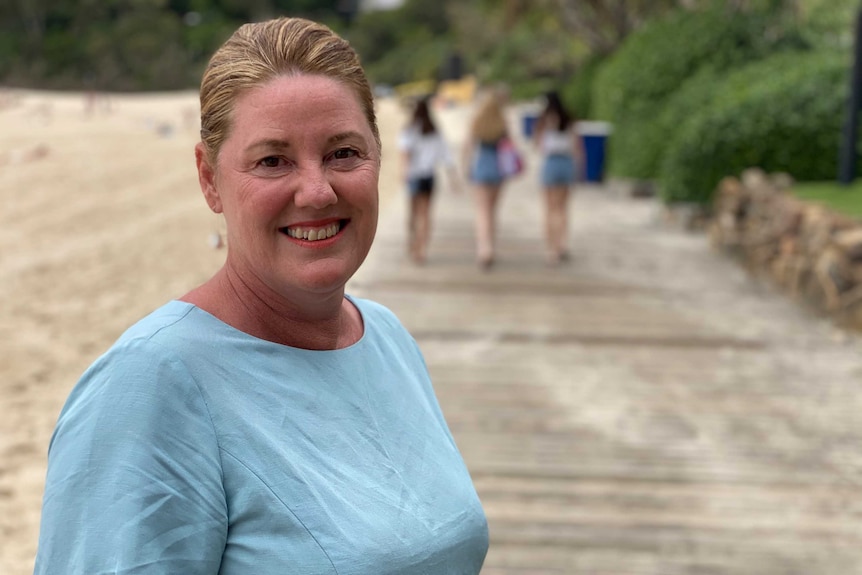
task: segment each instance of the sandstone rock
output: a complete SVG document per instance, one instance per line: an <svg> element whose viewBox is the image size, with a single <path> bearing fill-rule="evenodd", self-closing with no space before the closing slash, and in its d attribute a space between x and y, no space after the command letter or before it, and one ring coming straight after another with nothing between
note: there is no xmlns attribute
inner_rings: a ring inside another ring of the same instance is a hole
<svg viewBox="0 0 862 575"><path fill-rule="evenodd" d="M801 299L830 314L835 321L850 322L862 329L862 221L833 212L819 204L799 200L790 193L794 179L786 173L767 175L758 167L743 171L739 178L726 176L715 190L714 215L707 228L712 246L726 253L737 256L755 275L766 275L792 297Z"/></svg>
<svg viewBox="0 0 862 575"><path fill-rule="evenodd" d="M862 227L855 227L848 229L842 229L836 232L833 238L833 243L838 249L842 250L851 261L855 261L862 260Z"/></svg>

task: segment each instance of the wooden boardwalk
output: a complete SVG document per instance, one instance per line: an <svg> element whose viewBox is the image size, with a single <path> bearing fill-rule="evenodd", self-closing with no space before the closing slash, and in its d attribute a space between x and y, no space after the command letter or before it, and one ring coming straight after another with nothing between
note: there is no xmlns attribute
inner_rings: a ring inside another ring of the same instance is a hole
<svg viewBox="0 0 862 575"><path fill-rule="evenodd" d="M841 332L747 275L737 264L710 250L706 237L666 224L657 204L602 187L580 188L572 206L572 261L560 268L548 268L542 258L540 195L533 172L507 187L501 213L499 264L489 273L474 266L471 197L441 192L436 198L434 236L428 265L420 268L408 263L405 252L405 201L393 197L382 210L377 242L365 266L351 283L350 292L377 300L393 309L415 336L425 354L444 412L472 475L489 519L491 546L482 575L674 575L678 574L835 575L862 573L862 350L858 337Z"/></svg>

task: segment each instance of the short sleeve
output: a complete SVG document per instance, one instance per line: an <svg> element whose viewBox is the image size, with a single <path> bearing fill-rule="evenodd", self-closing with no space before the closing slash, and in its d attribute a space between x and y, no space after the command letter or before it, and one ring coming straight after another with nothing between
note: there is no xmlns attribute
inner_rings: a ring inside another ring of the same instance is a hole
<svg viewBox="0 0 862 575"><path fill-rule="evenodd" d="M75 574L217 575L227 536L227 507L223 488L219 447L209 413L197 384L179 360L150 340L135 340L113 348L84 374L65 404L51 441L35 574L40 575Z"/></svg>
<svg viewBox="0 0 862 575"><path fill-rule="evenodd" d="M403 130L399 133L398 142L398 149L403 152L409 152L415 144L416 138L416 133L414 129L409 128Z"/></svg>

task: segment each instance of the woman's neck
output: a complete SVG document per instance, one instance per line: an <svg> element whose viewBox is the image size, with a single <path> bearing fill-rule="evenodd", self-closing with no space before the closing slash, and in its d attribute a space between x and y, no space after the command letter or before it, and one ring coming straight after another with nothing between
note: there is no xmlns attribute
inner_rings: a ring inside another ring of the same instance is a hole
<svg viewBox="0 0 862 575"><path fill-rule="evenodd" d="M224 268L207 282L184 296L182 300L195 305L236 329L258 338L292 347L317 350L339 349L352 345L362 337L363 331L361 316L353 304L345 298L343 290L330 294L305 294L290 298L265 289L255 289Z"/></svg>

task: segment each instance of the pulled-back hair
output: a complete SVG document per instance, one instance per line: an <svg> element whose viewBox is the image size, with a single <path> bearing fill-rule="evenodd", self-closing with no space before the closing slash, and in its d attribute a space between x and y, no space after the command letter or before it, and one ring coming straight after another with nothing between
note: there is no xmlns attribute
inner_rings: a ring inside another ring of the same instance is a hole
<svg viewBox="0 0 862 575"><path fill-rule="evenodd" d="M429 104L429 100L426 96L417 101L414 110L412 119L413 125L419 129L420 133L425 135L433 133L437 131L431 116Z"/></svg>
<svg viewBox="0 0 862 575"><path fill-rule="evenodd" d="M574 119L572 115L568 112L559 95L556 91L550 91L545 94L546 106L542 114L542 119L546 121L552 121L557 125L547 126L557 131L566 131L572 123Z"/></svg>
<svg viewBox="0 0 862 575"><path fill-rule="evenodd" d="M505 94L500 89L495 89L488 92L480 104L472 123L470 133L472 138L481 142L490 143L495 143L507 135L507 127L503 110Z"/></svg>
<svg viewBox="0 0 862 575"><path fill-rule="evenodd" d="M211 161L215 160L232 127L232 113L237 99L244 93L277 77L303 74L324 76L343 83L355 93L372 131L379 150L381 144L370 86L357 54L349 43L324 25L304 19L284 17L263 22L244 24L214 53L203 75L200 92L201 116L201 139Z"/></svg>

